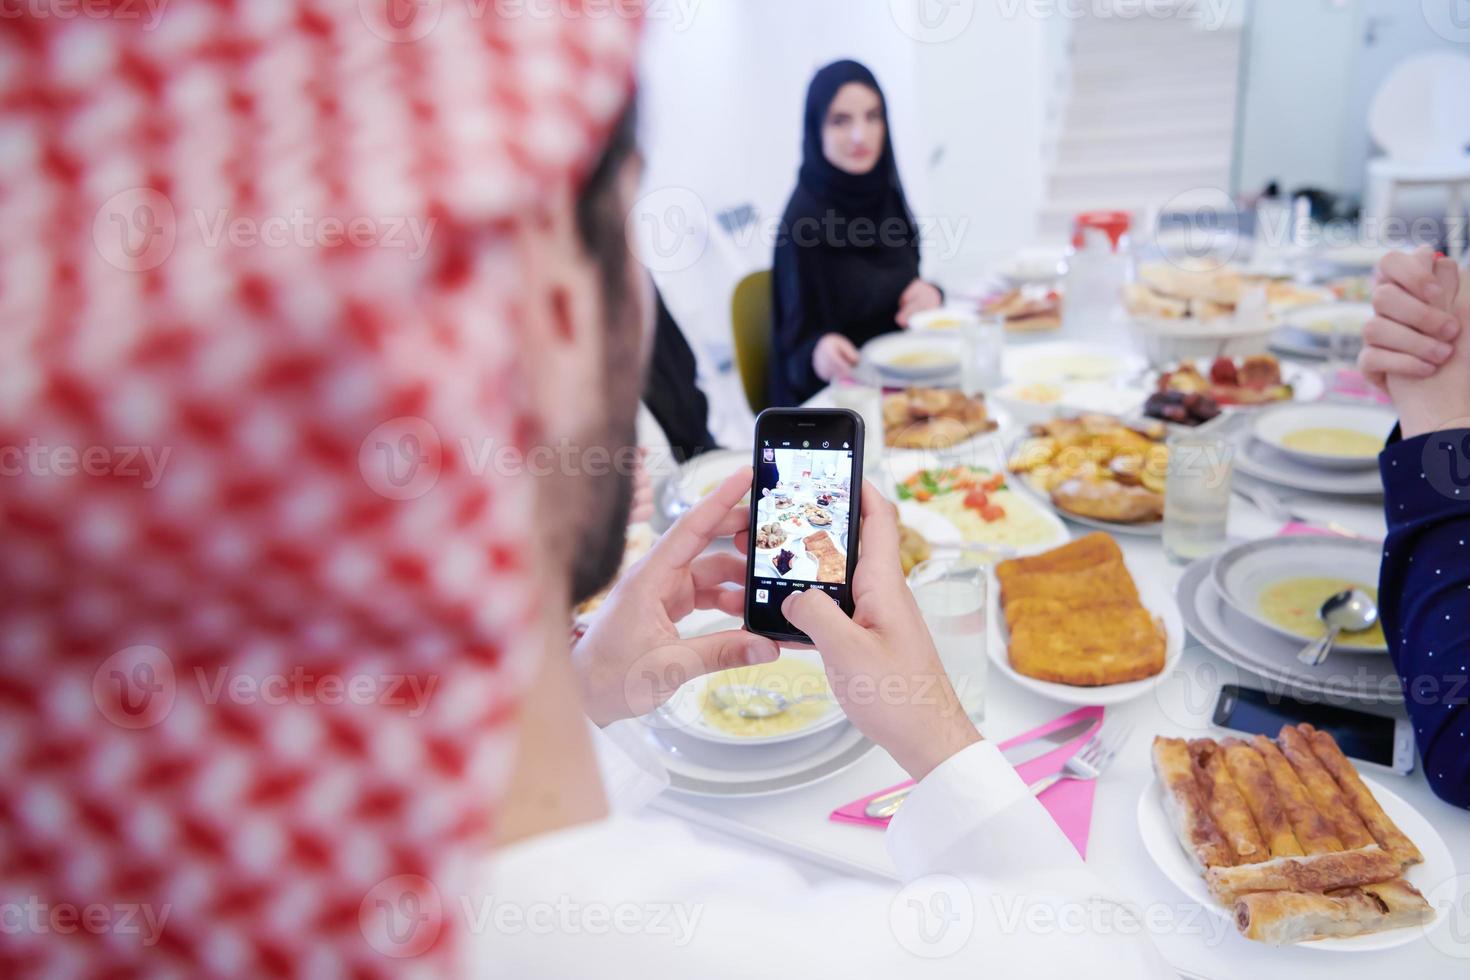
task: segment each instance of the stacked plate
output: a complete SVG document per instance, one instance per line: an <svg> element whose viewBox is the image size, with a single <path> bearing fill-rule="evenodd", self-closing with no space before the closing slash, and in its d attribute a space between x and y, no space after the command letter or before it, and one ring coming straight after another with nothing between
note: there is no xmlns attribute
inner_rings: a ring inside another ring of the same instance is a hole
<svg viewBox="0 0 1470 980"><path fill-rule="evenodd" d="M1377 458L1398 420L1392 411L1378 406L1339 403L1285 404L1259 413L1235 457L1235 470L1253 478L1303 492L1344 496L1382 497L1383 489Z"/></svg>
<svg viewBox="0 0 1470 980"><path fill-rule="evenodd" d="M1330 357L1336 344L1338 357L1355 357L1362 346L1363 328L1374 315L1373 307L1368 303L1334 302L1300 307L1283 315L1280 327L1272 338L1271 347L1278 352L1298 357L1324 359Z"/></svg>
<svg viewBox="0 0 1470 980"><path fill-rule="evenodd" d="M1378 703L1402 703L1402 684L1381 638L1344 638L1324 664L1312 668L1297 660L1297 655L1313 636L1302 628L1284 625L1294 608L1309 611L1340 588L1361 587L1375 595L1382 548L1377 541L1301 534L1252 542L1190 565L1177 585L1176 598L1185 627L1201 644L1234 665L1297 692Z"/></svg>
<svg viewBox="0 0 1470 980"><path fill-rule="evenodd" d="M745 725L727 715L722 724L708 701L712 688L738 704L741 694L731 684L756 683L791 697L830 695L818 652L806 649L782 649L783 673L773 679L763 677L761 666L699 677L684 683L663 707L643 719L646 740L668 770L672 791L707 797L745 797L766 795L806 786L840 773L864 757L875 746L849 723L835 701L816 701L796 706L798 723L789 730L776 730L756 724ZM709 623L699 634L739 628L739 620L725 618Z"/></svg>

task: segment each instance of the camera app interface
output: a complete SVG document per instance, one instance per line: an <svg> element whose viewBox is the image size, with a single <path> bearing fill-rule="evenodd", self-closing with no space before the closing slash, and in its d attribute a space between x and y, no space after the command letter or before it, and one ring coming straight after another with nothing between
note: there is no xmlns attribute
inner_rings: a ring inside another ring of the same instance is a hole
<svg viewBox="0 0 1470 980"><path fill-rule="evenodd" d="M802 588L822 588L840 603L846 596L847 580L849 516L853 486L853 454L850 442L835 442L831 440L761 439L756 475L753 520L756 526L753 583L755 606L777 609L790 592Z"/></svg>

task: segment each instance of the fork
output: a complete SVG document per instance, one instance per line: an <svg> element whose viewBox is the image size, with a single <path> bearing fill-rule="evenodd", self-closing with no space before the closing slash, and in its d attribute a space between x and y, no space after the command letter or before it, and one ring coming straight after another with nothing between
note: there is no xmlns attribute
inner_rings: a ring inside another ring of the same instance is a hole
<svg viewBox="0 0 1470 980"><path fill-rule="evenodd" d="M1252 504L1270 520L1282 523L1294 522L1311 525L1318 524L1337 534L1354 538L1361 537L1357 533L1336 522L1328 522L1324 524L1295 511L1282 500L1263 488L1243 485L1236 481L1232 489L1234 493Z"/></svg>
<svg viewBox="0 0 1470 980"><path fill-rule="evenodd" d="M1129 723L1120 727L1105 722L1064 765L1061 771L1033 782L1028 788L1033 796L1038 796L1058 783L1067 780L1089 781L1098 779L1109 767L1134 731L1134 725Z"/></svg>

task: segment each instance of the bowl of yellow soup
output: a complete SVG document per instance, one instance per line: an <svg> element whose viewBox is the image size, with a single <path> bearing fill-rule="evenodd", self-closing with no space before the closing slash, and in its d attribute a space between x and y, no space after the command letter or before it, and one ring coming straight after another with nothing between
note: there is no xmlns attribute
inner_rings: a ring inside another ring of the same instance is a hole
<svg viewBox="0 0 1470 980"><path fill-rule="evenodd" d="M1212 581L1222 598L1240 614L1279 634L1306 643L1327 633L1318 613L1326 599L1346 590L1359 589L1376 600L1382 544L1378 542L1331 536L1298 535L1255 541L1231 549L1218 556L1212 569ZM1349 653L1387 653L1387 644L1381 623L1359 634L1342 634L1334 648Z"/></svg>
<svg viewBox="0 0 1470 980"><path fill-rule="evenodd" d="M1321 403L1286 405L1261 413L1254 423L1253 434L1256 439L1298 462L1323 469L1349 470L1374 468L1397 419L1393 411L1374 405Z"/></svg>

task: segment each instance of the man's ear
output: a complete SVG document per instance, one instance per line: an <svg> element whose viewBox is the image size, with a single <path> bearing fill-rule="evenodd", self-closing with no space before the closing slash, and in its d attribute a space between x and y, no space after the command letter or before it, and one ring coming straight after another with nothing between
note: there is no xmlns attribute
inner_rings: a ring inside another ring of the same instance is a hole
<svg viewBox="0 0 1470 980"><path fill-rule="evenodd" d="M574 198L563 194L534 220L523 223L518 244L523 257L525 345L533 399L547 437L552 441L581 438L600 415L604 394L603 366L607 341L603 303L596 264L583 247L576 223Z"/></svg>

